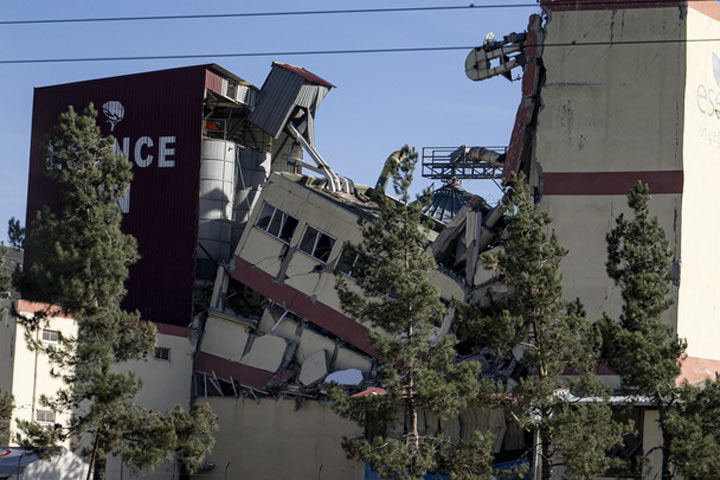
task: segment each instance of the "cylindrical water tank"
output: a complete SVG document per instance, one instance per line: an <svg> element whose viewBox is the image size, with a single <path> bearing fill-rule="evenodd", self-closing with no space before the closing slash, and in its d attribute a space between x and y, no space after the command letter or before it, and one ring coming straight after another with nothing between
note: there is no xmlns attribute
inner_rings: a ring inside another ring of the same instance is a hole
<svg viewBox="0 0 720 480"><path fill-rule="evenodd" d="M214 280L217 268L214 261L229 261L231 254L231 237L233 217L233 206L237 179L235 166L237 147L235 143L227 140L204 138L202 142L199 189L199 211L197 265L196 278L207 280Z"/></svg>
<svg viewBox="0 0 720 480"><path fill-rule="evenodd" d="M236 177L236 194L234 206L235 211L232 229L232 246L236 245L247 223L250 212L254 209L261 190L269 175L271 167L271 157L270 153L247 149L238 149L239 162Z"/></svg>

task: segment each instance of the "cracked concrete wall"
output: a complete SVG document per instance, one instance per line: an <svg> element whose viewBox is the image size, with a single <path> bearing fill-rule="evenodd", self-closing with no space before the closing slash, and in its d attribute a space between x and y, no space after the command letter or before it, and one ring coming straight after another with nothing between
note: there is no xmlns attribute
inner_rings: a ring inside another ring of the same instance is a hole
<svg viewBox="0 0 720 480"><path fill-rule="evenodd" d="M625 194L640 177L649 182L656 191L650 208L667 233L671 246L679 252L681 231L684 99L686 58L684 43L644 45L610 45L546 48L543 55L546 77L541 93L542 108L538 117L534 159L543 170L545 192L539 204L555 219L552 226L569 252L562 263L564 292L568 298L581 298L590 320L597 320L604 311L617 318L621 307L620 295L605 272L606 252L605 235L614 225L614 218L627 211ZM553 11L546 25L547 43L631 41L636 40L684 40L686 32L686 17L679 8L631 8L601 9ZM677 316L675 306L665 315L668 322L675 325ZM671 295L677 299L675 287Z"/></svg>
<svg viewBox="0 0 720 480"><path fill-rule="evenodd" d="M359 243L362 238L355 213L297 182L276 174L270 177L250 218L249 225L255 225L260 210L265 202L296 218L299 222L289 245L284 243L256 227L245 229L234 254L273 276L279 281L303 293L315 301L328 306L337 311L342 312L335 286L334 267L344 242ZM297 249L305 229L308 225L336 239L327 263L322 262ZM433 272L432 277L444 297L462 299L464 295L462 287L453 279L439 272Z"/></svg>
<svg viewBox="0 0 720 480"><path fill-rule="evenodd" d="M240 362L249 338L248 328L241 324L228 319L217 316L211 312L208 317L199 351L201 351L236 362Z"/></svg>

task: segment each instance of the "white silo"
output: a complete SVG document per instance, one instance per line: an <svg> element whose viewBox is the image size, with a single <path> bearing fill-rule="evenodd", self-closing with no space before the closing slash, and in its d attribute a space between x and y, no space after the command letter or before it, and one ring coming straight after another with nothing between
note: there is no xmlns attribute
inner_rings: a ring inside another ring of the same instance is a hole
<svg viewBox="0 0 720 480"><path fill-rule="evenodd" d="M231 254L231 240L233 216L233 208L236 186L236 159L238 147L234 142L220 139L203 138L202 142L199 189L199 210L197 264L196 279L214 280L217 268L216 263L229 261Z"/></svg>

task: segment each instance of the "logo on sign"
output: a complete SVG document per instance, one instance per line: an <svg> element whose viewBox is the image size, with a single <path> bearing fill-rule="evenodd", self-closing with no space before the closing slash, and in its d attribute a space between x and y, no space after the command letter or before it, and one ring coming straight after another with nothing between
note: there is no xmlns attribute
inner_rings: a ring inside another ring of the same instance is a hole
<svg viewBox="0 0 720 480"><path fill-rule="evenodd" d="M111 128L111 132L114 131L116 124L123 120L125 112L124 107L121 102L117 101L107 101L103 106L103 112L107 119L106 122L110 123Z"/></svg>
<svg viewBox="0 0 720 480"><path fill-rule="evenodd" d="M720 119L720 56L713 52L711 58L712 69L715 85L710 84L707 86L701 83L697 85L696 96L697 106L699 111L709 117L715 117Z"/></svg>

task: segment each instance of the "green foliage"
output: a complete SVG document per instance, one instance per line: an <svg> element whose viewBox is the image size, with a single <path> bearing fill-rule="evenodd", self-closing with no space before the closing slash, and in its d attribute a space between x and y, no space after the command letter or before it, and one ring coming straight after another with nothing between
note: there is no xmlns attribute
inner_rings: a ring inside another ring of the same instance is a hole
<svg viewBox="0 0 720 480"><path fill-rule="evenodd" d="M576 401L582 396L604 396L601 383L593 374L599 353L600 337L587 319L579 301L570 302L562 297L562 283L559 271L561 259L568 253L559 243L554 232L547 232L551 219L547 212L535 210L529 188L523 178L514 178L510 183L503 248L496 254L485 254L482 258L486 266L496 271L500 282L508 288L508 294L492 299L488 307L476 305L461 309L459 335L479 348L487 348L501 357L509 356L513 348L523 350L518 369L524 374L510 396L502 395L505 409L522 429L539 432L542 461L542 478L550 478L555 465L564 465L573 478L592 478L607 469L611 462L606 455L607 451L622 441L622 434L628 427L612 423L610 407L604 402L582 405ZM577 374L574 378L563 375L569 369ZM593 432L589 437L582 436L582 431Z"/></svg>
<svg viewBox="0 0 720 480"><path fill-rule="evenodd" d="M8 444L10 435L10 422L14 406L13 397L9 393L0 391L0 446Z"/></svg>
<svg viewBox="0 0 720 480"><path fill-rule="evenodd" d="M139 471L154 467L163 462L176 457L186 471L193 473L201 466L206 455L214 447L214 438L212 434L217 428L217 418L207 403L197 403L189 413L178 406L166 414L157 413L137 408L133 411L127 411L124 420L126 424L125 440L132 438L132 442L125 441L119 451L127 465Z"/></svg>
<svg viewBox="0 0 720 480"><path fill-rule="evenodd" d="M0 292L5 292L9 290L11 285L11 279L10 275L5 272L4 268L5 256L8 248L0 243ZM0 314L4 311L0 308Z"/></svg>
<svg viewBox="0 0 720 480"><path fill-rule="evenodd" d="M53 365L53 374L67 385L52 398L41 398L41 404L58 412L73 412L69 424L56 428L25 422L22 427L27 445L42 449L70 437L81 440L87 447L86 455L95 461L95 478L103 478L107 454L125 454L129 465L139 470L151 468L186 448L192 464L213 446L208 441L206 450L199 449L195 440L195 432L205 432L210 424L204 407L189 416L178 411L163 415L147 411L136 405L136 397L143 385L132 372L120 373L112 368L118 363L146 358L155 345L156 328L148 322L141 322L138 313L127 313L121 307L128 269L138 258L135 238L120 231L122 216L118 202L128 188L132 176L129 164L122 155L114 154L114 138L102 136L96 122L97 113L91 104L80 115L71 108L62 115L45 140L45 173L57 186L61 202L59 215L46 207L39 212L28 233L27 242L30 267L21 280L24 296L60 306L77 321L78 335L72 338L62 337L58 346L37 342L36 332L48 324L50 314L42 311L30 318L17 317L26 327L26 339L30 347L48 355Z"/></svg>
<svg viewBox="0 0 720 480"><path fill-rule="evenodd" d="M639 182L628 194L628 204L633 211L633 218L628 220L621 214L616 220L616 226L607 236L608 261L606 265L608 274L621 289L624 305L618 322L605 315L600 324L603 340L603 357L609 366L620 375L624 387L628 390L645 395L659 412L661 430L663 435L662 454L663 458L661 479L671 478L670 450L673 436L668 429L668 416L676 406L679 394L674 381L680 373L680 360L684 355L686 342L678 338L673 328L662 321L662 315L673 303L668 297L672 278L672 255L664 231L659 225L656 217L649 218L649 185Z"/></svg>
<svg viewBox="0 0 720 480"><path fill-rule="evenodd" d="M399 201L378 194L375 198L379 208L376 219L371 223L361 223L363 241L351 247L359 253L359 260L352 269L357 282L351 285L344 275L337 275L337 289L344 311L357 320L372 325L375 331L370 333L372 343L383 366L382 385L386 394L356 398L350 397L337 386L329 390L338 412L365 427L369 436L345 441L343 445L349 456L369 463L385 478L419 478L428 471L445 471L457 478L487 478L491 458L491 442L488 436L481 435L470 445L454 444L439 436L420 436L417 423L420 409L432 412L443 418L455 416L478 395L479 365L475 362L456 363L455 337L449 334L438 338L435 327L440 326L448 313L429 277L435 266L434 259L426 251L428 240L422 226L422 209L429 199L426 194L416 202L410 202L409 189L417 157L415 151L406 146L402 151L401 159L393 176L393 185ZM392 434L393 425L402 432L399 436Z"/></svg>
<svg viewBox="0 0 720 480"><path fill-rule="evenodd" d="M672 464L677 472L686 480L698 480L716 478L720 467L720 384L716 378L715 382L707 379L702 386L682 385L679 389L680 400L673 409L668 411L665 421L665 430L673 440L671 444L669 454Z"/></svg>
<svg viewBox="0 0 720 480"><path fill-rule="evenodd" d="M13 217L11 217L8 222L8 236L11 246L18 249L22 249L24 244L25 234L25 228L22 227L19 220L18 220Z"/></svg>
<svg viewBox="0 0 720 480"><path fill-rule="evenodd" d="M201 402L195 404L189 414L177 406L170 412L168 417L172 423L177 440L175 448L175 454L187 471L192 472L197 471L202 464L204 459L214 446L215 440L212 434L218 429L217 418L211 407L207 403Z"/></svg>
<svg viewBox="0 0 720 480"><path fill-rule="evenodd" d="M633 219L627 221L622 213L616 220L616 227L607 236L608 261L606 265L608 274L621 289L624 304L618 323L606 316L601 325L604 341L604 357L612 369L619 374L627 387L639 389L642 393L663 394L674 389L676 377L680 374L679 360L684 354L686 343L678 339L672 327L662 322L661 316L673 303L668 297L672 276L672 256L665 234L656 217L650 219L648 206L650 198L648 186L639 182L628 195L628 203L634 213Z"/></svg>

